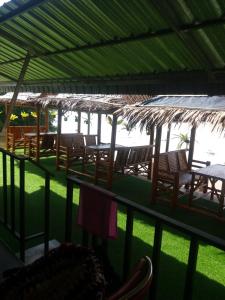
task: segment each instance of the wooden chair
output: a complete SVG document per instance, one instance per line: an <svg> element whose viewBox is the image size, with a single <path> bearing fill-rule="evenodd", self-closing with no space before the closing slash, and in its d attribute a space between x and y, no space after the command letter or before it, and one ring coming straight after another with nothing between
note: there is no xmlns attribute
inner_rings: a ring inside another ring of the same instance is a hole
<svg viewBox="0 0 225 300"><path fill-rule="evenodd" d="M134 175L148 175L149 171L149 165L152 159L152 154L151 147L153 146L146 145L145 146L125 147L123 149L119 149L117 153L116 159L114 167L115 171L121 171L123 175L124 173Z"/></svg>
<svg viewBox="0 0 225 300"><path fill-rule="evenodd" d="M39 157L46 157L51 156L56 154L55 135L51 135L48 134L41 136L40 141L39 153ZM33 137L35 138L30 139L29 144L29 157L33 158L37 158L37 153L38 149L37 145L37 137Z"/></svg>
<svg viewBox="0 0 225 300"><path fill-rule="evenodd" d="M83 167L84 163L85 151L83 134L62 134L60 140L60 144L59 151L57 159L57 168L62 168L66 170L67 172L73 166L75 162L80 161L81 161Z"/></svg>
<svg viewBox="0 0 225 300"><path fill-rule="evenodd" d="M151 151L151 147L153 146L145 145L144 146L140 146L130 147L130 152L128 158L127 163L125 167L127 174L140 175L148 175L149 171L149 164L152 159Z"/></svg>
<svg viewBox="0 0 225 300"><path fill-rule="evenodd" d="M146 296L149 290L150 285L152 280L153 272L152 263L149 257L147 256L146 256L140 259L140 260L132 272L131 276L128 279L119 290L112 295L107 298L109 300L120 300L124 299L129 300L138 300L145 299Z"/></svg>
<svg viewBox="0 0 225 300"><path fill-rule="evenodd" d="M117 150L116 159L114 165L114 170L117 172L121 172L123 174L125 173L125 169L127 165L127 162L130 151L130 147L125 147Z"/></svg>
<svg viewBox="0 0 225 300"><path fill-rule="evenodd" d="M180 150L172 151L160 154L159 157L158 171L157 178L152 179L156 181L157 189L157 194L160 191L168 192L172 192L171 199L171 204L174 208L177 205L180 189L183 185L187 190L191 182L191 168L192 166L196 167L200 167L205 166L210 164L210 162L205 162L201 161L193 160L193 165L191 166L188 165L186 154L186 150L182 149ZM156 198L158 195L152 195Z"/></svg>

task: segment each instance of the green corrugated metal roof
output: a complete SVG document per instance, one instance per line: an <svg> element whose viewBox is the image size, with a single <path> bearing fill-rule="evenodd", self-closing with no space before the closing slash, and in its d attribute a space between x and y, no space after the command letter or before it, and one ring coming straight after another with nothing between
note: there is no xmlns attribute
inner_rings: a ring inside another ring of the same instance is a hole
<svg viewBox="0 0 225 300"><path fill-rule="evenodd" d="M106 85L113 89L127 92L131 85L133 90L149 89L153 94L158 88L161 92L171 88L175 91L184 89L199 89L205 91L212 89L216 93L225 93L224 81L225 77L225 0L170 0L166 1L132 0L127 1L121 0L15 0L7 3L0 9L0 75L17 80L20 72L22 60L29 49L32 58L25 77L24 90L29 89L28 82L34 86L45 80L52 81L55 86L55 81L71 80L70 88L74 88L76 79L85 91L86 87L99 89ZM1 77L0 82L0 89L10 89L10 81Z"/></svg>

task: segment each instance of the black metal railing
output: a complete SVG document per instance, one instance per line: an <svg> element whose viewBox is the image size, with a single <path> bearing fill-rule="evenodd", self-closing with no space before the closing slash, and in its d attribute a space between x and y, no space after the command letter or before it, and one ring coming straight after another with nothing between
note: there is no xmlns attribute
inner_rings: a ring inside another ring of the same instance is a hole
<svg viewBox="0 0 225 300"><path fill-rule="evenodd" d="M25 250L26 242L32 239L40 237L44 237L44 250L45 254L47 254L49 246L48 247L49 237L49 213L50 191L50 177L53 176L48 170L36 162L29 159L29 157L21 155L17 155L6 150L0 147L0 151L2 154L3 194L3 216L0 220L1 222L11 233L19 242L20 248L20 258L23 262L25 259ZM43 232L36 233L28 236L26 236L26 227L27 227L25 215L25 209L26 203L25 190L26 186L25 181L25 161L29 161L43 171L45 180L44 191L44 200L45 204L44 213L44 228ZM19 229L17 232L15 222L16 217L15 206L16 189L15 180L15 169L18 168L19 172ZM10 173L8 177L8 172ZM8 178L10 178L8 183ZM10 211L8 209L10 206Z"/></svg>
<svg viewBox="0 0 225 300"><path fill-rule="evenodd" d="M155 220L155 227L152 257L154 272L153 280L150 291L150 299L156 299L156 289L158 284L159 264L163 231L165 226L170 227L190 237L190 243L185 282L183 296L183 300L188 300L192 299L194 278L198 256L199 243L203 242L225 251L225 241L202 231L166 216L119 196L115 196L114 200L122 206L126 208L126 227L124 248L123 257L123 276L125 279L130 268L133 231L134 212L138 212ZM96 187L92 184L83 182L74 176L67 176L67 194L66 217L65 240L69 242L71 241L72 229L72 205L74 184L81 185L79 184L86 185L94 189ZM87 232L83 232L83 241L87 241ZM104 193L108 193L108 191L97 187Z"/></svg>

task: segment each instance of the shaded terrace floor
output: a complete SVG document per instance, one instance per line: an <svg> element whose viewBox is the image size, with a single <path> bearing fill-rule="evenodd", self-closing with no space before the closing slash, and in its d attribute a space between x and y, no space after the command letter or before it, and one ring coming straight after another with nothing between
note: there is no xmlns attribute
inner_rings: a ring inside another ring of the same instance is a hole
<svg viewBox="0 0 225 300"><path fill-rule="evenodd" d="M161 258L159 299L181 299L185 274L189 242L186 236L167 228L163 236L163 240ZM181 209L172 210L167 203L158 204L153 206L149 205L150 184L146 181L133 177L126 176L114 181L113 190L114 192L131 200L135 201L183 222L225 239L225 235L224 224L214 219ZM225 253L207 245L202 244L200 248L197 270L196 283L194 293L194 299L223 299L225 288L224 276L225 272ZM55 158L48 158L40 160L42 164L55 174L55 178L51 181L51 216L50 229L51 239L56 239L63 242L64 236L66 181L65 171L55 171ZM27 227L27 233L30 234L41 230L43 218L43 187L44 181L40 171L28 162L26 165L26 183ZM152 220L139 214L135 214L134 233L132 257L134 263L142 255L151 255L154 231L152 224ZM110 242L110 258L114 267L119 274L121 272L123 252L122 253L125 228L125 212L120 208L118 215L119 236L117 240ZM80 230L76 225L76 214L78 202L78 190L76 189L74 195L74 203L73 207L74 219L73 241L79 243L80 241ZM14 251L18 251L18 243L0 226L0 232L1 236ZM28 243L27 247L42 242L41 239Z"/></svg>

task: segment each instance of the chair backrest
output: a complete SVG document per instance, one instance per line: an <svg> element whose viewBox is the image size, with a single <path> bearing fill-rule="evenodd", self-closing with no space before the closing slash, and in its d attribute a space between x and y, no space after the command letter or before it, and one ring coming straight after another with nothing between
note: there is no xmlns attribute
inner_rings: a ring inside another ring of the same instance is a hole
<svg viewBox="0 0 225 300"><path fill-rule="evenodd" d="M97 145L97 135L84 135L85 141L85 146Z"/></svg>
<svg viewBox="0 0 225 300"><path fill-rule="evenodd" d="M130 277L119 290L109 297L108 300L120 300L124 299L129 300L140 300L145 298L149 290L150 285L152 280L153 272L152 264L151 259L147 256L144 257L140 259L140 260L134 269Z"/></svg>
<svg viewBox="0 0 225 300"><path fill-rule="evenodd" d="M128 165L136 164L138 163L142 163L150 161L151 157L150 145L145 145L143 146L138 146L130 147L130 151L128 159Z"/></svg>
<svg viewBox="0 0 225 300"><path fill-rule="evenodd" d="M55 140L55 136L53 135L44 135L42 138L41 149L53 149L54 147Z"/></svg>
<svg viewBox="0 0 225 300"><path fill-rule="evenodd" d="M74 136L73 145L74 149L84 149L84 138L83 134L75 134Z"/></svg>
<svg viewBox="0 0 225 300"><path fill-rule="evenodd" d="M76 144L76 146L79 140L82 145L84 144L83 138L83 134L79 133L67 133L65 134L61 134L60 139L60 145L66 147L74 147L74 144Z"/></svg>
<svg viewBox="0 0 225 300"><path fill-rule="evenodd" d="M130 148L128 147L123 147L125 148L118 149L117 152L115 163L115 169L117 170L126 166L128 157L130 150Z"/></svg>
<svg viewBox="0 0 225 300"><path fill-rule="evenodd" d="M177 151L171 151L169 152L168 153L168 160L170 172L179 172L179 164Z"/></svg>
<svg viewBox="0 0 225 300"><path fill-rule="evenodd" d="M188 165L186 153L186 150L184 149L180 150L178 150L177 153L178 157L179 167L180 171L188 171L190 169Z"/></svg>

